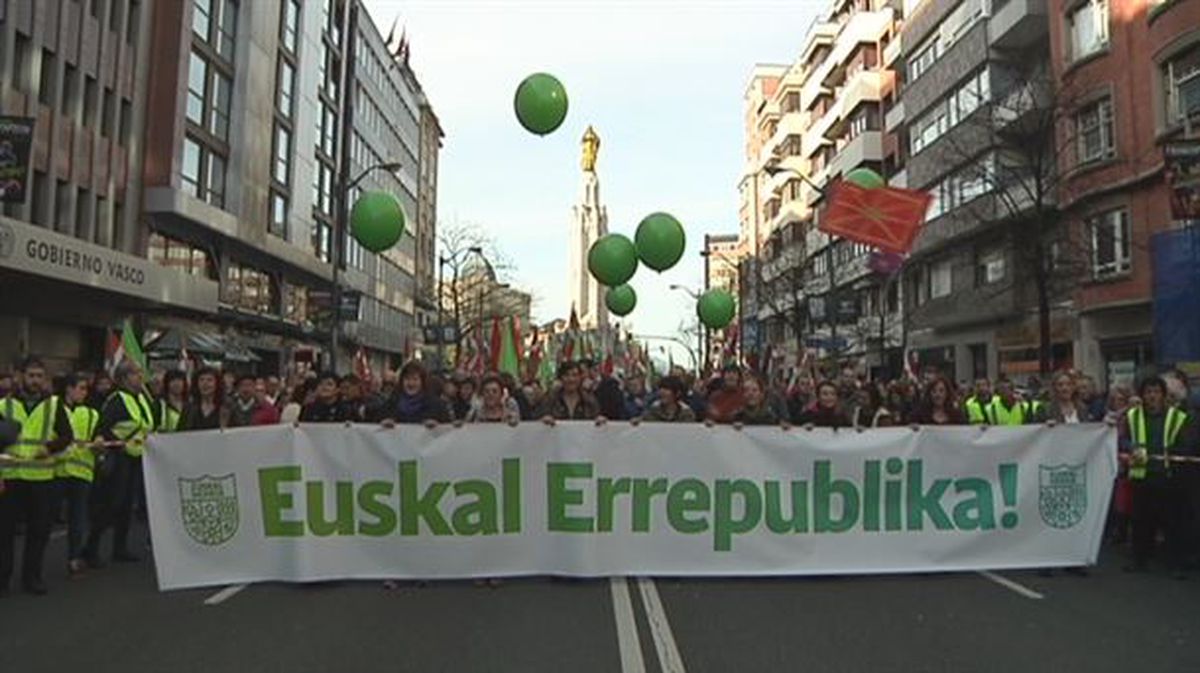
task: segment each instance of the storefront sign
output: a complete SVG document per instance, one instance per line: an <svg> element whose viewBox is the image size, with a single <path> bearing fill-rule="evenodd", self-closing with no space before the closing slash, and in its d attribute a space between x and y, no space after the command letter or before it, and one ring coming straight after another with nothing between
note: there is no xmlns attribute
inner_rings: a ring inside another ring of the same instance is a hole
<svg viewBox="0 0 1200 673"><path fill-rule="evenodd" d="M213 312L217 310L218 287L216 282L161 267L145 259L101 247L81 240L7 218L0 218L0 267L76 284L137 297L155 302Z"/></svg>

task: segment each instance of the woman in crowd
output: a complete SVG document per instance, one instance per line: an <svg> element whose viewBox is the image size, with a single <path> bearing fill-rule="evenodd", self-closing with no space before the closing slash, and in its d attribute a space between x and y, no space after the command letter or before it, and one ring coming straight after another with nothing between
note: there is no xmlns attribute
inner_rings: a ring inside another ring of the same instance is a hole
<svg viewBox="0 0 1200 673"><path fill-rule="evenodd" d="M304 406L310 401L310 397L315 398L315 396L312 392L313 386L307 381L292 387L288 401L282 406L280 422L287 424L295 423L299 421Z"/></svg>
<svg viewBox="0 0 1200 673"><path fill-rule="evenodd" d="M834 428L850 426L850 420L843 408L840 399L838 386L830 380L824 380L817 386L815 400L804 409L799 420L800 424L810 429L814 427L829 427Z"/></svg>
<svg viewBox="0 0 1200 673"><path fill-rule="evenodd" d="M921 401L909 419L909 423L913 425L961 425L966 424L966 419L960 406L956 402L952 385L946 377L938 376L928 383Z"/></svg>
<svg viewBox="0 0 1200 673"><path fill-rule="evenodd" d="M184 410L179 426L179 430L208 430L224 428L227 423L227 410L224 404L224 397L220 374L215 368L203 367L195 373L193 380L191 400Z"/></svg>
<svg viewBox="0 0 1200 673"><path fill-rule="evenodd" d="M453 418L458 419L464 419L476 402L475 383L473 379L464 374L457 374L454 378L452 388L446 391L449 400Z"/></svg>
<svg viewBox="0 0 1200 673"><path fill-rule="evenodd" d="M465 420L468 423L505 423L515 426L520 422L520 412L518 404L511 396L506 397L501 379L495 375L488 375L483 380L480 387L481 396L478 403L468 410Z"/></svg>
<svg viewBox="0 0 1200 673"><path fill-rule="evenodd" d="M1037 414L1038 420L1051 425L1059 423L1070 424L1077 424L1091 421L1087 409L1081 402L1077 388L1075 375L1067 371L1061 371L1054 375L1052 382L1052 398L1048 403L1038 407Z"/></svg>
<svg viewBox="0 0 1200 673"><path fill-rule="evenodd" d="M163 379L164 395L158 399L155 407L156 427L159 432L174 432L179 429L187 403L187 381L185 372L174 370L166 373Z"/></svg>
<svg viewBox="0 0 1200 673"><path fill-rule="evenodd" d="M765 396L764 385L761 379L751 374L747 374L744 378L742 385L742 391L743 405L734 415L733 419L735 427L739 428L744 425L774 425L779 424L779 418L769 404Z"/></svg>
<svg viewBox="0 0 1200 673"><path fill-rule="evenodd" d="M385 426L422 423L429 427L433 427L440 423L447 423L451 421L449 411L436 391L430 390L429 378L424 367L419 362L409 362L401 369L399 386L394 396L385 403L380 413L383 417L382 421Z"/></svg>
<svg viewBox="0 0 1200 673"><path fill-rule="evenodd" d="M693 409L684 402L685 387L683 381L674 376L666 376L659 380L658 388L659 392L658 397L647 409L644 419L649 422L695 422L696 418Z"/></svg>
<svg viewBox="0 0 1200 673"><path fill-rule="evenodd" d="M339 396L339 378L332 372L325 372L317 376L313 398L304 407L299 416L299 422L326 423L331 423L343 421Z"/></svg>

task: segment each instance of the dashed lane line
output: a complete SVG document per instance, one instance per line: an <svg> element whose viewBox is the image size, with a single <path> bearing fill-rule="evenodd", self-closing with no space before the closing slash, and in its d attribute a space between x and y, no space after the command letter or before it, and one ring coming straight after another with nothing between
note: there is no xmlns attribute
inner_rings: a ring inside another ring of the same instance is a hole
<svg viewBox="0 0 1200 673"><path fill-rule="evenodd" d="M243 590L247 588L248 584L238 584L225 587L205 600L204 604L209 606L218 605L226 601L239 593Z"/></svg>
<svg viewBox="0 0 1200 673"><path fill-rule="evenodd" d="M645 673L645 665L640 644L635 616L628 583L625 577L611 577L610 584L618 640L622 673Z"/></svg>
<svg viewBox="0 0 1200 673"><path fill-rule="evenodd" d="M990 571L978 571L979 575L1024 597L1035 600L1041 600L1045 598L1044 595L1017 582Z"/></svg>
<svg viewBox="0 0 1200 673"><path fill-rule="evenodd" d="M662 673L685 673L684 665L669 624L665 610L656 587L651 578L638 578L637 582L661 668Z"/></svg>

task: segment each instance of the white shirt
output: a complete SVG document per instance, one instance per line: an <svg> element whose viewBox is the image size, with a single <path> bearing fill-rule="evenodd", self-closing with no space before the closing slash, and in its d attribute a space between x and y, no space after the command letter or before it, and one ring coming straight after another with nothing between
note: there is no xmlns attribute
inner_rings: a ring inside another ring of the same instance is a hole
<svg viewBox="0 0 1200 673"><path fill-rule="evenodd" d="M1065 409L1063 413L1063 422L1066 424L1076 424L1080 423L1079 416L1077 410L1073 405Z"/></svg>

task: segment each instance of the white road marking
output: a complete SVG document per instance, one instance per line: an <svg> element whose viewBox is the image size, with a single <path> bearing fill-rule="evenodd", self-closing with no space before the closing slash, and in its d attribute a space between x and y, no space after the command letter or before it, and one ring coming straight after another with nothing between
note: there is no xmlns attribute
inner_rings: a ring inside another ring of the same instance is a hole
<svg viewBox="0 0 1200 673"><path fill-rule="evenodd" d="M57 539L62 538L66 536L68 532L65 528L60 530L56 530L51 533L51 539Z"/></svg>
<svg viewBox="0 0 1200 673"><path fill-rule="evenodd" d="M238 584L225 587L205 600L204 604L209 606L214 605L218 605L231 598L243 590L247 588L248 584Z"/></svg>
<svg viewBox="0 0 1200 673"><path fill-rule="evenodd" d="M631 597L625 577L611 577L610 582L610 587L612 598L618 638L622 673L645 673L645 666L642 654Z"/></svg>
<svg viewBox="0 0 1200 673"><path fill-rule="evenodd" d="M978 571L979 575L1022 596L1035 600L1040 600L1046 598L1043 594L1007 578L990 571Z"/></svg>
<svg viewBox="0 0 1200 673"><path fill-rule="evenodd" d="M637 580L651 633L658 656L662 673L685 673L683 662L669 625L665 610L653 581L649 578L642 577Z"/></svg>

